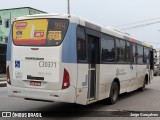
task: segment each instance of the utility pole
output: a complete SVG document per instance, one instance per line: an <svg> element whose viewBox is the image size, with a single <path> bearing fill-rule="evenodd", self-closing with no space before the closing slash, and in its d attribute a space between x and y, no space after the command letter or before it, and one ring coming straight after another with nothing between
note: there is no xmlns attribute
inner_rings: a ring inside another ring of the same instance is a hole
<svg viewBox="0 0 160 120"><path fill-rule="evenodd" d="M68 13L70 16L70 0L68 0Z"/></svg>

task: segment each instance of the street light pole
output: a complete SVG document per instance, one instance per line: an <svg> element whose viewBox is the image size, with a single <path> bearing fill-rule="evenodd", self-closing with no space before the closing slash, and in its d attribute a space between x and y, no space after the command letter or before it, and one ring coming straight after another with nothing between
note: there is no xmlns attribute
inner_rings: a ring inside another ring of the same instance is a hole
<svg viewBox="0 0 160 120"><path fill-rule="evenodd" d="M70 16L70 0L68 0L68 13Z"/></svg>

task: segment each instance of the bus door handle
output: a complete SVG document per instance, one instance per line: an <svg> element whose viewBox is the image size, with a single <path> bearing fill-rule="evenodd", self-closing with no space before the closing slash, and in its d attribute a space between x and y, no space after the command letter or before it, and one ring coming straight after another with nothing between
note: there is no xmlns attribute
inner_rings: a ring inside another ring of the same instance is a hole
<svg viewBox="0 0 160 120"><path fill-rule="evenodd" d="M95 68L91 68L88 70L92 71L93 70L97 70Z"/></svg>
<svg viewBox="0 0 160 120"><path fill-rule="evenodd" d="M31 48L31 50L39 50L39 48Z"/></svg>
<svg viewBox="0 0 160 120"><path fill-rule="evenodd" d="M131 69L133 70L133 65L131 63L130 68Z"/></svg>

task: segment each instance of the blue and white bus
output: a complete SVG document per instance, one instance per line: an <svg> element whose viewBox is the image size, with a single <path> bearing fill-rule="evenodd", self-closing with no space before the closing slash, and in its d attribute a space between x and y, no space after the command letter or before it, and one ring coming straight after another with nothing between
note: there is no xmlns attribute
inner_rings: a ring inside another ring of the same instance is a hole
<svg viewBox="0 0 160 120"><path fill-rule="evenodd" d="M108 100L112 105L116 102L119 94L133 91L139 89L144 90L145 86L150 83L153 77L153 48L149 45L139 41L129 35L108 27L101 26L99 25L81 18L65 14L44 14L39 15L29 15L16 18L12 26L9 37L7 52L7 83L9 96L18 97L36 100L59 101L57 102L75 103L85 105L102 100Z"/></svg>

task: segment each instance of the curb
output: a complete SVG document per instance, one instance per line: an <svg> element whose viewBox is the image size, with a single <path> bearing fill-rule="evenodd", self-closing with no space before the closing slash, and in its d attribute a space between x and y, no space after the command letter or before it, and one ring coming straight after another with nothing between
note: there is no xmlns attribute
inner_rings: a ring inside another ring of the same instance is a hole
<svg viewBox="0 0 160 120"><path fill-rule="evenodd" d="M2 77L4 78L0 78L0 87L6 87L7 85L6 77Z"/></svg>
<svg viewBox="0 0 160 120"><path fill-rule="evenodd" d="M0 81L6 81L8 79L6 77L2 77L1 79L0 77Z"/></svg>
<svg viewBox="0 0 160 120"><path fill-rule="evenodd" d="M7 82L6 81L4 82L0 82L0 87L6 87L7 86Z"/></svg>

